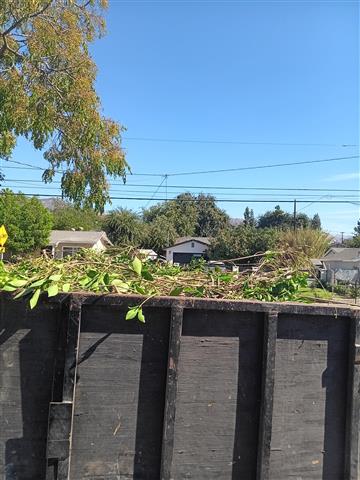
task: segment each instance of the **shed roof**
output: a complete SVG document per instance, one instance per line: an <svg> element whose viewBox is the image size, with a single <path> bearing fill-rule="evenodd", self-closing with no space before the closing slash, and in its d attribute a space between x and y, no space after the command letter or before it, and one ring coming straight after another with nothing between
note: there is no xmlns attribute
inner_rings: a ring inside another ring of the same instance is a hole
<svg viewBox="0 0 360 480"><path fill-rule="evenodd" d="M177 245L189 242L194 241L208 245L211 243L209 238L207 237L198 237L186 236L184 237L180 237L175 240L174 245L174 246Z"/></svg>
<svg viewBox="0 0 360 480"><path fill-rule="evenodd" d="M60 243L79 244L94 244L100 240L109 245L113 245L104 231L83 231L61 230L51 230L49 245L56 245Z"/></svg>
<svg viewBox="0 0 360 480"><path fill-rule="evenodd" d="M333 247L328 251L322 259L324 261L355 261L360 259L360 248L335 247Z"/></svg>

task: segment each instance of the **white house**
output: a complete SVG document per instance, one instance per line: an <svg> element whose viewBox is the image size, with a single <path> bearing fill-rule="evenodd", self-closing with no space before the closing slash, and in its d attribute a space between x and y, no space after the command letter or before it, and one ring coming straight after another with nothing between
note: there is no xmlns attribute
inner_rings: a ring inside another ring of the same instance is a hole
<svg viewBox="0 0 360 480"><path fill-rule="evenodd" d="M322 265L322 269L317 266L321 274L321 279L325 280L329 283L333 284L337 281L342 281L348 283L354 283L359 281L360 261L360 248L332 247L326 253L323 258L319 259Z"/></svg>
<svg viewBox="0 0 360 480"><path fill-rule="evenodd" d="M166 253L166 260L171 263L188 264L194 258L206 257L206 253L208 248L210 244L210 240L206 237L181 237L176 240L173 246L171 246L165 249Z"/></svg>
<svg viewBox="0 0 360 480"><path fill-rule="evenodd" d="M360 248L333 247L329 249L321 260L323 263L326 269L338 270L340 269L342 270L359 269L360 265Z"/></svg>
<svg viewBox="0 0 360 480"><path fill-rule="evenodd" d="M106 250L110 246L112 245L105 232L101 231L81 231L51 230L49 245L46 250L49 251L53 257L59 259L77 253L82 248L88 248L100 251Z"/></svg>

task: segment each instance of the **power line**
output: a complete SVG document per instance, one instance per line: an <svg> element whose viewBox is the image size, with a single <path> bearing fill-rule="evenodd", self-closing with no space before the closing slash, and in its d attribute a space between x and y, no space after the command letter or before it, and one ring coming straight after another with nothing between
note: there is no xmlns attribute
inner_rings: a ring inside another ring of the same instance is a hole
<svg viewBox="0 0 360 480"><path fill-rule="evenodd" d="M159 174L153 173L130 173L129 176L140 176L163 177L167 174L167 177L172 176L197 175L198 174L221 173L230 172L251 170L273 168L287 166L310 164L325 163L343 160L347 160L359 158L359 155L352 156L342 157L329 158L327 159L311 160L296 162L291 162L272 164L252 166L234 168L226 169L210 170L202 171L178 172L168 174L160 173ZM33 165L23 162L12 160L6 160L9 162L39 170L45 171L47 169L37 166ZM54 171L57 173L63 173L63 171Z"/></svg>
<svg viewBox="0 0 360 480"><path fill-rule="evenodd" d="M110 193L122 193L149 194L153 194L151 200L156 198L154 197L158 191L159 185L157 191L153 192L152 190L128 190L124 193L122 190L118 190L110 188ZM340 195L333 195L327 194L322 197L337 198L360 199L358 195L354 194ZM13 188L30 189L34 188L34 185L5 185L6 188ZM298 194L296 198L306 198L311 199L319 197L314 194ZM39 185L41 186L36 186L37 189L50 190L60 190L60 187L50 187L43 185ZM231 192L225 194L228 196L240 196L247 195L247 193L239 193ZM253 193L259 197L267 197L273 194L271 193ZM292 193L283 194L278 194L277 197L289 197L294 198ZM172 194L177 195L184 193L183 191L173 191ZM194 194L198 194L200 192L189 192ZM209 194L212 195L212 193Z"/></svg>
<svg viewBox="0 0 360 480"><path fill-rule="evenodd" d="M208 170L204 171L197 171L176 173L168 174L170 176L174 176L195 175L199 174L220 173L240 171L273 168L287 166L310 164L322 163L329 162L359 158L359 154L355 156L341 157L317 160L312 160L296 162L292 162L273 164L253 166L233 168L229 169Z"/></svg>
<svg viewBox="0 0 360 480"><path fill-rule="evenodd" d="M291 187L286 188L282 187L241 187L219 186L205 186L183 185L168 185L167 188L190 189L196 189L203 190L201 189L212 190L248 190L271 191L287 191L291 192L296 191L329 192L360 192L360 189L354 189L318 188L296 187ZM159 186L158 184L140 184L134 183L112 182L111 185L113 186L132 187L153 187L155 188ZM35 179L9 179L5 178L4 182L23 182L40 183L44 183L43 180ZM51 182L53 184L61 184L61 182L56 180ZM166 188L163 185L162 188Z"/></svg>
<svg viewBox="0 0 360 480"><path fill-rule="evenodd" d="M286 200L272 199L229 199L215 198L215 202L234 203L289 203L293 204L293 199ZM313 203L328 204L359 204L360 202L355 202L347 200L317 200ZM110 200L131 200L142 201L153 200L153 198L151 197L123 197L109 196ZM50 194L28 193L22 193L14 192L13 195L19 195L41 197L55 197L57 198L64 196L60 194ZM181 199L182 202L191 202L196 201L196 199ZM166 201L166 199L156 197L154 200L161 201ZM308 202L308 200L299 200L298 203L304 203ZM169 199L171 200L178 201L177 197Z"/></svg>
<svg viewBox="0 0 360 480"><path fill-rule="evenodd" d="M124 136L123 139L125 140L132 141L168 143L179 143L202 144L218 144L241 145L245 145L284 146L300 146L339 147L343 148L348 147L358 147L358 144L342 144L320 143L303 143L281 142L250 141L232 140L220 140L198 139L169 138L147 137L134 137Z"/></svg>
<svg viewBox="0 0 360 480"><path fill-rule="evenodd" d="M163 176L165 177L163 179L154 192L151 198L147 203L144 208L148 208L147 207L151 201L155 196L167 178L167 176Z"/></svg>

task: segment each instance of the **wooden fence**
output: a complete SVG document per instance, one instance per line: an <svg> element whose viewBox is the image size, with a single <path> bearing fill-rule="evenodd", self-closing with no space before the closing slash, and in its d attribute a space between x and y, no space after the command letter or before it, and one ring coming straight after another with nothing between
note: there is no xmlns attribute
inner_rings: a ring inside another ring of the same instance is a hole
<svg viewBox="0 0 360 480"><path fill-rule="evenodd" d="M155 298L145 304L146 324L124 320L128 306L138 304L140 298L111 295L105 296L73 294L49 301L44 301L32 312L25 303L11 300L9 296L1 295L0 334L0 477L6 480L157 480L357 480L359 451L360 323L359 309L327 306L173 298Z"/></svg>

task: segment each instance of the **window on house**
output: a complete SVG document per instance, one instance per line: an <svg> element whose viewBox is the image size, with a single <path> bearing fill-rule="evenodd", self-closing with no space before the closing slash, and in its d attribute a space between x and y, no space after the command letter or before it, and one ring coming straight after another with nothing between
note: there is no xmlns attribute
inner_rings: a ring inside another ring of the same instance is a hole
<svg viewBox="0 0 360 480"><path fill-rule="evenodd" d="M195 245L194 242L191 242L191 248L194 248Z"/></svg>
<svg viewBox="0 0 360 480"><path fill-rule="evenodd" d="M77 253L81 248L82 247L69 246L66 246L62 247L62 257L64 258L68 256L71 256Z"/></svg>

